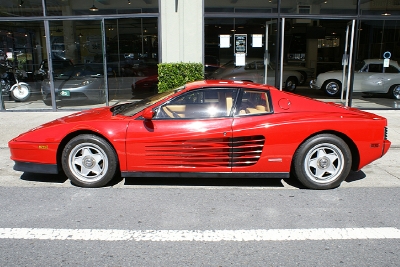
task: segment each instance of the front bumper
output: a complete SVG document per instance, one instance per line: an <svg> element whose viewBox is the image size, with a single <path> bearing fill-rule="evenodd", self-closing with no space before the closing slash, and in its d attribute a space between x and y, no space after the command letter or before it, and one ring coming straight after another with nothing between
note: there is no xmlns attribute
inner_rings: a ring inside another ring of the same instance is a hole
<svg viewBox="0 0 400 267"><path fill-rule="evenodd" d="M58 166L57 164L45 164L29 162L25 162L15 161L15 165L14 165L13 169L17 171L33 173L50 174L57 174L59 173Z"/></svg>
<svg viewBox="0 0 400 267"><path fill-rule="evenodd" d="M321 89L321 87L316 85L317 80L315 79L314 79L310 81L310 88L313 89Z"/></svg>

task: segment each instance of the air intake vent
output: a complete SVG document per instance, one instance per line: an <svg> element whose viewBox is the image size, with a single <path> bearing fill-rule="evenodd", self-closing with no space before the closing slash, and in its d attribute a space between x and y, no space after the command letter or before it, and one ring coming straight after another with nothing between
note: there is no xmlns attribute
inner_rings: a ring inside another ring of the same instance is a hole
<svg viewBox="0 0 400 267"><path fill-rule="evenodd" d="M246 166L250 166L256 164L260 157L262 152L265 141L265 137L261 135L256 136L240 137L232 139L232 167Z"/></svg>

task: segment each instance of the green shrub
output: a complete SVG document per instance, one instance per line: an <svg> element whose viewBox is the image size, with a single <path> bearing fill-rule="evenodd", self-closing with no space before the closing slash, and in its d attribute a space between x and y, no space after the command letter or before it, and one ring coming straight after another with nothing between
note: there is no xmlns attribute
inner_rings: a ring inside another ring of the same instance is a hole
<svg viewBox="0 0 400 267"><path fill-rule="evenodd" d="M178 87L190 82L196 81L204 79L204 68L203 64L199 63L159 63L158 66L158 92L164 92Z"/></svg>

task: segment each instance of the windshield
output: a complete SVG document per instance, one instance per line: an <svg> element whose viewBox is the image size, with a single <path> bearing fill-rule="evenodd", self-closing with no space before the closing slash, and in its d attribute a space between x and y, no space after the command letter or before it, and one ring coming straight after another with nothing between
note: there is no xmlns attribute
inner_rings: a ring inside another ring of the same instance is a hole
<svg viewBox="0 0 400 267"><path fill-rule="evenodd" d="M98 76L99 74L92 69L91 67L83 65L74 65L67 67L67 68L55 78L60 79L62 79L74 77L94 76Z"/></svg>
<svg viewBox="0 0 400 267"><path fill-rule="evenodd" d="M176 92L183 88L183 87L174 90L156 94L156 95L151 96L142 100L136 102L128 103L116 106L111 109L114 115L119 114L127 116L131 116L141 111L147 107L152 105L172 95Z"/></svg>
<svg viewBox="0 0 400 267"><path fill-rule="evenodd" d="M363 69L362 68L365 66L365 62L363 61L357 61L355 65L355 71L359 71Z"/></svg>

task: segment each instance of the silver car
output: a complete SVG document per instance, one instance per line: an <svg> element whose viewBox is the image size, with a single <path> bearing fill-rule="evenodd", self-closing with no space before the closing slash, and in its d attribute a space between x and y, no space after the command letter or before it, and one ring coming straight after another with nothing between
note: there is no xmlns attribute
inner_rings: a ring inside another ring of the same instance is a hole
<svg viewBox="0 0 400 267"><path fill-rule="evenodd" d="M210 77L210 79L226 80L247 81L258 83L264 83L265 69L264 60L254 60L248 59L245 66L236 66L234 60L230 61L214 72ZM282 80L284 89L291 92L295 91L296 88L301 78L301 74L297 71L283 69L283 76ZM267 74L267 84L275 85L275 72L274 68L270 65L268 65Z"/></svg>
<svg viewBox="0 0 400 267"><path fill-rule="evenodd" d="M400 99L400 67L396 61L390 60L389 65L386 67L383 59L367 59L356 64L355 68L353 88L353 92L359 92L371 94L383 93L388 95L389 98ZM339 96L342 89L342 70L335 71L329 71L318 75L316 79L310 82L310 87L314 89L321 89L329 96Z"/></svg>
<svg viewBox="0 0 400 267"><path fill-rule="evenodd" d="M67 68L60 74L54 77L54 83L56 98L58 100L82 100L97 103L105 103L106 98L105 91L104 75L101 74L95 71L89 66L77 64ZM42 82L41 89L43 100L46 105L51 105L50 80L47 79Z"/></svg>

